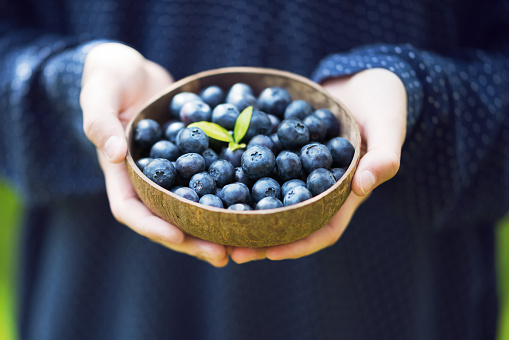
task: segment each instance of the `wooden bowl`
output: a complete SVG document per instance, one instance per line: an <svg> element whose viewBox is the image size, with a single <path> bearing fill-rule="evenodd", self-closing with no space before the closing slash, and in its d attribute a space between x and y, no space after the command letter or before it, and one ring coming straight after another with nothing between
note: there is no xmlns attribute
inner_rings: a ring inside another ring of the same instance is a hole
<svg viewBox="0 0 509 340"><path fill-rule="evenodd" d="M344 105L331 96L319 85L306 78L287 72L264 68L242 67L233 67L207 71L190 76L174 83L133 118L127 127L128 153L126 161L129 175L135 190L145 205L156 215L180 228L190 235L219 244L246 247L263 247L284 244L303 238L323 227L336 213L344 203L351 190L351 182L359 160L361 139L359 129L355 120ZM344 176L325 192L308 200L292 206L268 210L234 211L202 205L182 198L152 182L141 172L135 163L140 157L140 151L136 149L133 143L133 128L141 119L150 118L162 124L169 120L169 104L174 95L181 92L197 92L208 85L217 85L226 90L238 81L251 85L257 96L265 87L278 86L287 89L294 100L301 99L308 101L315 109L328 108L337 116L341 127L340 136L347 138L355 148L354 157Z"/></svg>

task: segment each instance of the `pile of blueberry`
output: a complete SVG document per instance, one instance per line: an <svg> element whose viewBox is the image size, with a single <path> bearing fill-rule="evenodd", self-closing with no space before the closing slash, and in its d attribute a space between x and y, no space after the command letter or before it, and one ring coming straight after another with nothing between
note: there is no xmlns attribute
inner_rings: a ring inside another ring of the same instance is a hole
<svg viewBox="0 0 509 340"><path fill-rule="evenodd" d="M251 87L243 83L236 83L226 91L215 85L204 88L200 93L180 92L173 97L169 106L169 119L163 126L151 119L140 120L134 130L134 144L143 151L137 165L150 180L182 197L205 205L236 210L269 209L292 205L304 201L325 191L343 176L354 156L354 148L348 140L338 136L340 128L338 121L331 111L325 108L315 109L305 100L293 100L286 89L279 87L267 87L256 97ZM248 107L253 107L250 121L240 143L235 146L214 138L214 134L189 124L206 121L219 125L233 135L238 116Z"/></svg>

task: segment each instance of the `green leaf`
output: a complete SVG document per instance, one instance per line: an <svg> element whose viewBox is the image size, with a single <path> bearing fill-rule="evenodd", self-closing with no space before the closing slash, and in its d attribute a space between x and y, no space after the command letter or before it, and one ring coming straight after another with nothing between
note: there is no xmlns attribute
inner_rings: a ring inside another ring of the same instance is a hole
<svg viewBox="0 0 509 340"><path fill-rule="evenodd" d="M249 127L253 111L253 108L254 107L250 106L245 109L242 112L238 117L235 124L234 129L234 141L238 144L242 139L245 135Z"/></svg>
<svg viewBox="0 0 509 340"><path fill-rule="evenodd" d="M245 148L246 146L246 144L245 143L237 144L233 142L230 142L228 148L232 151L233 151L240 148Z"/></svg>
<svg viewBox="0 0 509 340"><path fill-rule="evenodd" d="M196 122L189 125L186 127L197 127L203 130L208 137L221 141L226 142L234 142L233 138L227 130L221 126L217 124L205 121L199 121L201 122Z"/></svg>

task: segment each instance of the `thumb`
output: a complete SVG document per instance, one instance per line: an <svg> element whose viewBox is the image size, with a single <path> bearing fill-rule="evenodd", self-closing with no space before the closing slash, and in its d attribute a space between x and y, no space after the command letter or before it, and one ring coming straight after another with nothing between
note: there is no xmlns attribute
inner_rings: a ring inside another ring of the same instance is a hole
<svg viewBox="0 0 509 340"><path fill-rule="evenodd" d="M365 125L363 131L363 138L366 142L367 148L367 152L360 160L352 182L352 189L357 196L365 196L371 192L376 187L395 176L399 169L400 165L401 150L404 137L403 129L399 127L404 121L396 122L390 122L377 119L370 121L369 125Z"/></svg>
<svg viewBox="0 0 509 340"><path fill-rule="evenodd" d="M103 74L99 74L88 78L84 84L80 96L80 102L83 112L83 128L86 135L99 150L102 151L108 160L113 163L119 163L125 158L127 151L127 143L124 134L124 129L119 117L121 90L120 84L110 77Z"/></svg>

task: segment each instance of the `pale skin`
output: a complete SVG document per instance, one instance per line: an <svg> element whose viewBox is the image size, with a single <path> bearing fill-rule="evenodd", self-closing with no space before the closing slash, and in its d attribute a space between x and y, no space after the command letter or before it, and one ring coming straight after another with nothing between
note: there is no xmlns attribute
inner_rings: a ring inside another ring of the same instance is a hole
<svg viewBox="0 0 509 340"><path fill-rule="evenodd" d="M130 182L124 162L127 150L124 130L130 118L152 98L173 82L171 75L162 67L146 59L132 48L117 43L105 43L96 46L89 53L85 62L80 100L83 111L85 133L97 148L98 159L105 176L107 193L112 213L116 219L137 233L172 250L190 255L205 261L216 267L225 267L230 258L237 263L266 259L274 260L295 259L315 253L336 243L348 225L355 211L376 187L395 176L399 168L401 151L406 131L406 92L400 79L390 71L382 69L372 69L360 72L352 76L328 80L322 86L349 108L359 124L363 141L363 154L352 182L352 192L343 206L327 225L305 238L286 245L264 248L240 248L228 247L195 238L184 233L179 229L155 216L138 198Z"/></svg>

